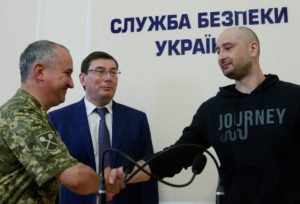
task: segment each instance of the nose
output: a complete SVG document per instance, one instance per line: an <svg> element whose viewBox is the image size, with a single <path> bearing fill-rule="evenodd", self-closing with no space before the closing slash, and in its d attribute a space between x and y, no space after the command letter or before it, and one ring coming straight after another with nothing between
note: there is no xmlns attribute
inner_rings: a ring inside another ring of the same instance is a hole
<svg viewBox="0 0 300 204"><path fill-rule="evenodd" d="M218 59L221 59L223 56L223 51L220 49L218 53Z"/></svg>
<svg viewBox="0 0 300 204"><path fill-rule="evenodd" d="M109 80L113 78L112 74L108 71L104 73L103 78L105 80Z"/></svg>
<svg viewBox="0 0 300 204"><path fill-rule="evenodd" d="M72 77L70 77L68 83L68 87L70 88L74 88L74 83Z"/></svg>
<svg viewBox="0 0 300 204"><path fill-rule="evenodd" d="M220 50L218 54L218 61L223 61L226 57L226 53L222 50L224 49L220 49Z"/></svg>

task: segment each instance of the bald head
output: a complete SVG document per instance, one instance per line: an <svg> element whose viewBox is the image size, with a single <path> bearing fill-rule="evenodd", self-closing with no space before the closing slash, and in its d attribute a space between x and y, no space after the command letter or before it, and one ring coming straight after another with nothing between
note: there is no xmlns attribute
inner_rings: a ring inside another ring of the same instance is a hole
<svg viewBox="0 0 300 204"><path fill-rule="evenodd" d="M245 27L237 27L236 30L237 28L237 33L241 40L247 44L251 43L252 42L256 42L259 46L259 40L257 36L254 31L249 28Z"/></svg>
<svg viewBox="0 0 300 204"><path fill-rule="evenodd" d="M240 80L251 75L255 73L261 74L259 63L259 42L257 37L255 33L251 29L244 27L231 27L224 30L220 35L216 43L216 51L218 55L218 62L221 69L226 77L236 80Z"/></svg>
<svg viewBox="0 0 300 204"><path fill-rule="evenodd" d="M258 46L258 55L260 51L260 45L259 40L255 32L249 28L247 27L239 26L235 26L237 27L231 27L226 29L220 34L219 38L226 36L226 38L229 38L229 36L240 40L247 46L251 43L255 42Z"/></svg>

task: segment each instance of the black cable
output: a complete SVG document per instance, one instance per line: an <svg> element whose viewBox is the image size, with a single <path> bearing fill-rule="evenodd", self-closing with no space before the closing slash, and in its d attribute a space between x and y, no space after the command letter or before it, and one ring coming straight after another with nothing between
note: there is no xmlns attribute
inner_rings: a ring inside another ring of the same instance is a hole
<svg viewBox="0 0 300 204"><path fill-rule="evenodd" d="M214 163L217 169L217 171L220 178L220 169L217 161L213 155L206 149L200 145L192 144L182 144L178 145L172 146L154 155L154 157L153 157L148 160L141 166L137 165L134 161L134 165L138 167L138 169L134 172L131 175L131 176L126 179L126 182L132 178L136 173L141 170L142 171L148 175L150 176L153 175L153 178L157 178L158 177L153 174L150 174L146 172L142 168L149 164L152 160L160 156L160 155L172 150L184 147L195 147L206 153L210 156ZM180 185L179 187L181 187Z"/></svg>
<svg viewBox="0 0 300 204"><path fill-rule="evenodd" d="M134 175L140 171L142 171L149 176L159 181L160 182L173 187L184 187L190 184L191 184L195 177L195 175L192 176L192 177L187 183L183 184L173 184L169 182L165 181L153 174L146 171L144 168L152 159L152 158L146 162L142 165L137 164L135 160L134 160L130 157L122 152L118 150L113 148L108 148L110 149L106 149L103 153L103 157L107 152L113 151L111 152L116 152L120 154L135 165L138 169L127 178L125 178L124 182L127 183ZM155 158L157 157L152 157ZM103 159L102 162L103 164Z"/></svg>
<svg viewBox="0 0 300 204"><path fill-rule="evenodd" d="M134 160L130 157L122 152L116 149L112 148L106 149L103 153L103 158L107 152L113 151L111 152L116 152L121 155L128 160L137 167L137 171L136 169L128 178L125 178L125 183L129 181L132 178L140 171L142 171L149 176L159 181L160 182L173 187L184 187L190 184L191 184L195 177L195 175L193 175L189 181L183 184L174 184L163 180L154 174L148 172L143 168L147 165L154 159L160 156L160 155L172 150L184 147L195 147L202 151L203 152L207 153L212 159L217 169L217 170L219 174L219 167L217 161L213 155L210 152L200 145L192 144L179 144L181 145L172 146L156 154L151 158L149 159L142 165L137 164L135 160ZM103 159L102 160L102 168L104 164L104 159ZM102 169L103 173L104 169Z"/></svg>
<svg viewBox="0 0 300 204"><path fill-rule="evenodd" d="M124 182L126 183L132 178L140 171L143 171L144 173L160 182L173 187L184 187L192 183L196 175L194 172L193 175L189 181L183 184L175 184L165 181L154 174L148 172L143 168L147 165L154 159L167 152L178 148L187 147L194 147L199 149L201 153L204 152L210 156L210 157L213 161L218 173L219 178L218 180L218 184L216 194L216 203L219 204L224 204L224 191L223 187L221 183L220 170L220 168L216 159L208 150L200 145L194 144L180 144L178 145L172 146L163 150L163 151L156 153L153 157L149 159L142 165L137 164L136 161L124 153L116 149L112 148L107 149L103 152L102 159L102 179L104 182L104 158L106 153L109 152L115 152L121 155L128 160L135 166L137 167L137 171L136 169L127 179L126 176ZM106 195L106 190L105 193Z"/></svg>

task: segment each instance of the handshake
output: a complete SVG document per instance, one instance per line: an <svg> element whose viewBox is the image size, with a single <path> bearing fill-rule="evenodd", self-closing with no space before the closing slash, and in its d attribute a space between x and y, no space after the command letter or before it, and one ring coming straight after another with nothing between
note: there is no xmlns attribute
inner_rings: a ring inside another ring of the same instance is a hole
<svg viewBox="0 0 300 204"><path fill-rule="evenodd" d="M101 183L99 189L100 203L105 203L105 201L109 201L123 189L126 187L126 184L142 182L144 182L150 179L150 175L151 173L150 169L148 165L144 166L145 162L144 160L140 160L136 164L143 168L143 171L137 171L139 167L134 166L132 165L129 167L126 166L112 169L108 167L104 169L104 174L102 174ZM134 172L131 175L130 172Z"/></svg>
<svg viewBox="0 0 300 204"><path fill-rule="evenodd" d="M148 181L151 177L160 182L173 187L184 187L192 183L196 175L200 174L205 167L207 159L205 155L200 152L205 152L211 157L214 162L219 174L219 167L217 161L211 153L207 150L201 146L192 144L181 144L183 145L172 146L161 151L152 156L153 157L146 161L145 160L135 161L128 156L121 152L115 149L111 149L105 150L105 153L109 151L117 152L122 155L126 159L122 167L112 169L107 167L104 171L103 169L104 174L101 179L101 182L99 190L100 202L102 204L106 202L104 201L109 201L123 189L126 187L126 184L143 182ZM197 151L193 159L192 166L193 177L187 182L183 184L174 184L163 180L152 173L148 164L155 158L159 157L164 154L168 155L167 153L171 151L185 150L187 148L193 148ZM219 187L221 184L219 180L218 186L219 191L222 191L220 194L223 198L223 189L221 186L219 190Z"/></svg>
<svg viewBox="0 0 300 204"><path fill-rule="evenodd" d="M106 168L103 170L104 174L101 179L101 182L99 190L99 198L101 204L106 203L104 202L109 201L123 189L126 187L126 184L143 182L148 181L151 177L160 182L173 187L184 187L192 183L196 175L200 174L205 167L207 159L203 152L207 154L211 157L215 164L219 175L219 167L217 161L211 153L207 150L201 146L193 144L182 144L180 145L172 146L161 151L153 155L149 160L145 161L146 160L135 161L131 158L123 153L117 150L112 148L104 151L106 152L111 151L116 152L122 155L126 159L122 167L112 169L110 168ZM184 151L187 149L195 149L195 154L192 161L192 171L193 175L189 181L183 184L174 184L163 180L152 173L148 164L155 158L161 157L162 155L169 156L168 152L180 151ZM221 180L219 178L218 185L216 195L217 200L223 200L224 193L223 188L221 184Z"/></svg>

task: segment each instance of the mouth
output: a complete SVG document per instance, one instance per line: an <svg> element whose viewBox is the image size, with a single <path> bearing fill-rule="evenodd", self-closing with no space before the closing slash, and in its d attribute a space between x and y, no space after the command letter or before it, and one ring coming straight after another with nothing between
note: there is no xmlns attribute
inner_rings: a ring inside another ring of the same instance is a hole
<svg viewBox="0 0 300 204"><path fill-rule="evenodd" d="M111 92L113 88L111 87L102 87L103 92L104 91L108 91Z"/></svg>
<svg viewBox="0 0 300 204"><path fill-rule="evenodd" d="M68 88L65 88L61 91L65 94L66 94L68 90Z"/></svg>
<svg viewBox="0 0 300 204"><path fill-rule="evenodd" d="M101 87L104 89L111 89L113 87Z"/></svg>
<svg viewBox="0 0 300 204"><path fill-rule="evenodd" d="M228 69L231 65L231 63L223 63L222 66L222 68L224 71Z"/></svg>

